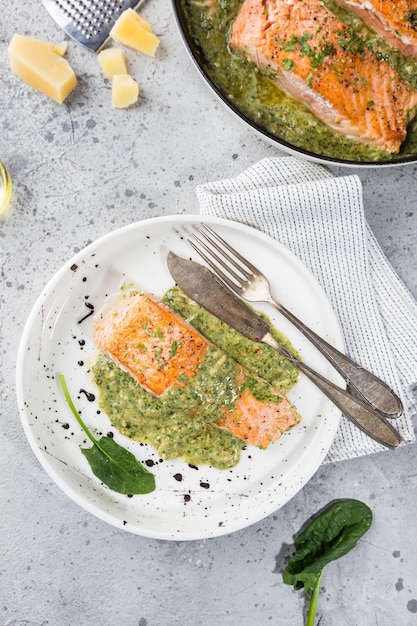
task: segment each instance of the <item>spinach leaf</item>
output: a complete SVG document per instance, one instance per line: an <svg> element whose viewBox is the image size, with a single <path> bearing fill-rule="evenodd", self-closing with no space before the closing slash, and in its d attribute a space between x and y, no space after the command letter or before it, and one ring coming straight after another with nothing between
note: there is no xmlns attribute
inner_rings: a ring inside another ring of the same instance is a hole
<svg viewBox="0 0 417 626"><path fill-rule="evenodd" d="M94 474L108 487L112 490L125 495L144 494L152 492L155 488L155 480L153 475L137 460L133 454L118 444L114 439L107 437L102 437L98 440L93 436L81 418L71 398L63 375L59 375L58 378L69 406L77 421L93 444L91 448L80 449L87 459Z"/></svg>
<svg viewBox="0 0 417 626"><path fill-rule="evenodd" d="M305 530L295 539L296 552L291 556L283 573L283 581L298 590L303 588L310 605L307 621L307 626L313 626L316 609L320 583L324 568L328 563L341 557L354 548L358 541L369 528L372 522L372 512L366 504L354 499L342 499L331 504L309 524Z"/></svg>

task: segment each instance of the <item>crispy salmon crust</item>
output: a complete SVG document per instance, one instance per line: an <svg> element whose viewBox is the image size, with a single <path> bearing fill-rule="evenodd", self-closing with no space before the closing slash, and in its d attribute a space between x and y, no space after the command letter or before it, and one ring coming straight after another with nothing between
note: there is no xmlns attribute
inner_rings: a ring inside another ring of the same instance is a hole
<svg viewBox="0 0 417 626"><path fill-rule="evenodd" d="M374 146L389 153L397 153L406 136L407 123L415 113L417 94L385 61L379 61L349 27L339 20L318 0L245 0L232 26L230 44L231 48L257 65L259 69L269 74L284 91L310 108L315 115L333 129L352 139Z"/></svg>
<svg viewBox="0 0 417 626"><path fill-rule="evenodd" d="M159 396L174 385L180 386L182 378L189 378L195 375L195 371L203 361L208 344L207 340L183 319L175 317L168 307L147 294L141 293L131 297L99 323L95 330L95 341L104 352L113 359L119 367L130 374L141 386L154 395Z"/></svg>
<svg viewBox="0 0 417 626"><path fill-rule="evenodd" d="M238 437L265 450L271 442L276 440L284 433L301 420L287 399L283 395L279 404L272 402L264 402L257 399L248 388L244 388L235 403L234 411L224 409L221 416L216 422L219 427L229 431ZM243 369L239 368L238 376L242 385L246 377Z"/></svg>
<svg viewBox="0 0 417 626"><path fill-rule="evenodd" d="M185 387L197 375L199 367L203 364L207 351L211 344L187 322L158 300L145 292L130 297L114 311L98 322L94 335L97 345L123 370L127 372L150 393L163 399L171 388ZM252 377L236 362L236 386L237 396L232 406L228 404L220 407L216 424L247 443L263 448L279 438L282 433L298 423L301 419L291 402L284 396L273 390L276 401L264 402L255 397L245 383ZM219 348L220 360L228 358ZM204 397L200 404L204 408Z"/></svg>
<svg viewBox="0 0 417 626"><path fill-rule="evenodd" d="M417 0L334 0L341 6L353 12L385 39L388 43L399 50L406 56L417 57Z"/></svg>

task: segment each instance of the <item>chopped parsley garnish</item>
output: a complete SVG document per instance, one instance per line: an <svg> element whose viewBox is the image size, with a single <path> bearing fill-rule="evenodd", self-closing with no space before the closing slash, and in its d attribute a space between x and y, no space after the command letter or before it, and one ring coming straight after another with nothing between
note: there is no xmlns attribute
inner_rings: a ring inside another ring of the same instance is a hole
<svg viewBox="0 0 417 626"><path fill-rule="evenodd" d="M333 45L325 40L323 40L319 46L313 48L308 43L313 36L310 32L298 37L293 34L290 40L282 45L283 50L287 52L293 52L298 44L301 54L310 58L311 65L314 69L320 67L323 63L325 58L331 55L334 49ZM296 63L291 59L284 59L282 65L286 70L294 69ZM310 87L312 75L308 75L306 82Z"/></svg>
<svg viewBox="0 0 417 626"><path fill-rule="evenodd" d="M151 331L148 327L147 322L143 322L142 324L142 328L148 336L153 337L158 337L160 341L164 341L164 336L160 328L158 327L157 327L155 332Z"/></svg>
<svg viewBox="0 0 417 626"><path fill-rule="evenodd" d="M148 336L155 337L155 333L149 330L146 322L143 322L142 324L142 328Z"/></svg>
<svg viewBox="0 0 417 626"><path fill-rule="evenodd" d="M173 341L170 348L170 355L173 356L177 353L178 349L181 347L181 343L178 341Z"/></svg>
<svg viewBox="0 0 417 626"><path fill-rule="evenodd" d="M323 42L323 48L316 50L311 50L309 54L311 59L311 63L312 67L317 67L321 66L323 62L326 57L331 55L333 51L333 45L327 42Z"/></svg>
<svg viewBox="0 0 417 626"><path fill-rule="evenodd" d="M363 56L365 53L365 42L359 35L355 33L352 27L350 27L339 31L338 30L337 34L340 38L337 42L344 50L357 53Z"/></svg>
<svg viewBox="0 0 417 626"><path fill-rule="evenodd" d="M291 59L284 59L282 62L284 69L289 70L293 70L296 66L295 62Z"/></svg>
<svg viewBox="0 0 417 626"><path fill-rule="evenodd" d="M412 10L408 15L404 17L404 22L409 22L411 27L414 29L417 29L417 10Z"/></svg>
<svg viewBox="0 0 417 626"><path fill-rule="evenodd" d="M315 73L311 70L308 75L306 79L306 82L307 86L311 88L312 86L312 78L314 74Z"/></svg>
<svg viewBox="0 0 417 626"><path fill-rule="evenodd" d="M283 50L287 52L290 52L295 50L295 43L292 41L290 41L283 44Z"/></svg>
<svg viewBox="0 0 417 626"><path fill-rule="evenodd" d="M308 56L311 51L311 50L307 42L312 38L312 34L310 33L306 33L300 37L296 37L293 35L291 40L291 43L298 43L300 47L301 53Z"/></svg>
<svg viewBox="0 0 417 626"><path fill-rule="evenodd" d="M161 347L157 347L155 351L155 356L159 367L163 367L165 364L165 360L162 353L162 349Z"/></svg>

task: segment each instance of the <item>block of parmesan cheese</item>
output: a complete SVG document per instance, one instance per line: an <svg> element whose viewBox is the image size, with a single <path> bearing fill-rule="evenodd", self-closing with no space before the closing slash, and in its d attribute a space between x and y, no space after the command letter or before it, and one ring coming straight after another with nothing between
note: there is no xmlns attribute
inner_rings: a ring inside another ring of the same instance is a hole
<svg viewBox="0 0 417 626"><path fill-rule="evenodd" d="M143 19L137 12L132 9L126 9L120 16L115 23L110 32L112 39L118 43L153 57L159 44L159 39L152 31L150 24Z"/></svg>
<svg viewBox="0 0 417 626"><path fill-rule="evenodd" d="M120 74L112 76L112 108L125 108L133 104L137 101L139 94L139 87L137 82L128 74Z"/></svg>
<svg viewBox="0 0 417 626"><path fill-rule="evenodd" d="M66 50L66 44L55 45L47 42L16 34L15 34L10 42L8 50L10 66L13 72L24 81L42 93L48 96L57 102L62 103L75 87L77 83L76 77L69 63L62 56Z"/></svg>
<svg viewBox="0 0 417 626"><path fill-rule="evenodd" d="M54 52L60 56L63 57L66 53L68 48L68 44L65 41L58 44L54 44L46 41L36 39L35 41L39 44L44 46L46 50L48 50Z"/></svg>
<svg viewBox="0 0 417 626"><path fill-rule="evenodd" d="M119 48L109 48L101 51L98 55L98 59L103 72L106 76L111 77L117 74L127 74L127 70L125 58L123 51Z"/></svg>

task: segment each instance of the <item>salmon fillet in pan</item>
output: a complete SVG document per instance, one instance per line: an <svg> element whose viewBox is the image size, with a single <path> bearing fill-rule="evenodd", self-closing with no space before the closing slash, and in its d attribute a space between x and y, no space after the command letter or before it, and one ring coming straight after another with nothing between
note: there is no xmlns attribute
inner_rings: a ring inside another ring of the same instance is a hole
<svg viewBox="0 0 417 626"><path fill-rule="evenodd" d="M131 296L96 325L94 337L97 344L121 369L127 372L150 393L169 402L169 390L186 388L198 374L212 344L187 322L158 300L145 292ZM300 421L300 417L290 401L262 380L261 384L268 385L269 394L273 396L273 401L262 401L255 396L250 383L255 378L235 362L235 396L232 404L219 405L215 423L244 441L264 449L283 433ZM221 367L229 357L217 348L214 368L221 372ZM200 410L204 410L206 399L202 396ZM207 397L214 391L207 389Z"/></svg>
<svg viewBox="0 0 417 626"><path fill-rule="evenodd" d="M349 27L339 20L318 0L245 0L232 26L230 44L233 49L257 65L260 70L269 74L280 88L311 109L314 114L333 129L350 138L376 147L389 153L397 153L406 136L406 127L409 120L415 113L417 94L385 61L379 61Z"/></svg>
<svg viewBox="0 0 417 626"><path fill-rule="evenodd" d="M406 56L417 57L417 0L334 0L340 5L356 14L366 23L370 26L386 40L391 45L399 50Z"/></svg>

